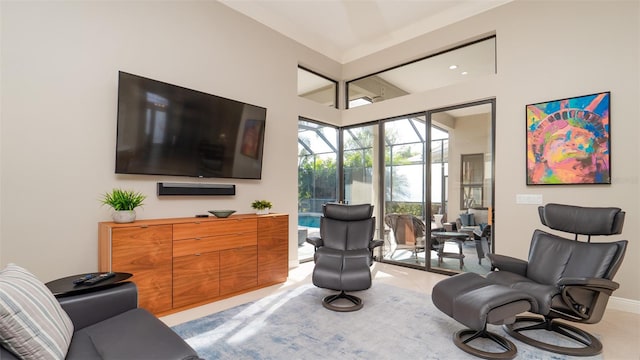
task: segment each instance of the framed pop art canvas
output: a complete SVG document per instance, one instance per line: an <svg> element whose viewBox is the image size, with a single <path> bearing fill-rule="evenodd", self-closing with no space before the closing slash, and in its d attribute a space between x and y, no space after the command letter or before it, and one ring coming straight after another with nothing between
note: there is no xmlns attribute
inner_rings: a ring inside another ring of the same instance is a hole
<svg viewBox="0 0 640 360"><path fill-rule="evenodd" d="M611 184L610 151L610 92L600 93L526 105L526 157L527 185L570 184Z"/></svg>

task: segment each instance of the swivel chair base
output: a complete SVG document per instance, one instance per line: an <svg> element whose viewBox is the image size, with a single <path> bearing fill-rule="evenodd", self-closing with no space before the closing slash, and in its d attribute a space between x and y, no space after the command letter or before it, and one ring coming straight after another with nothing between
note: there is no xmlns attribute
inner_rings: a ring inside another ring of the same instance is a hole
<svg viewBox="0 0 640 360"><path fill-rule="evenodd" d="M517 354L517 348L511 341L497 334L490 332L485 329L478 331L470 329L466 329L456 332L453 336L453 341L456 346L462 350L472 355L486 359L513 359ZM469 345L471 341L478 338L483 338L488 339L496 343L506 350L503 352L491 352L478 349Z"/></svg>
<svg viewBox="0 0 640 360"><path fill-rule="evenodd" d="M591 334L583 330L573 326L546 318L530 316L518 316L513 324L503 325L504 330L510 335L519 340L529 345L552 352L566 355L577 356L593 356L601 353L603 347L601 342ZM556 333L574 341L578 344L585 345L582 347L566 347L545 343L534 339L521 333L529 330L544 330ZM516 327L517 324L525 322L534 323L531 325Z"/></svg>
<svg viewBox="0 0 640 360"><path fill-rule="evenodd" d="M346 294L345 291L342 291L338 294L330 295L323 298L322 303L324 307L330 310L340 312L348 312L360 310L363 306L363 301L359 297L352 295ZM340 299L345 299L349 301L355 305L349 306L341 306L335 305L332 303Z"/></svg>

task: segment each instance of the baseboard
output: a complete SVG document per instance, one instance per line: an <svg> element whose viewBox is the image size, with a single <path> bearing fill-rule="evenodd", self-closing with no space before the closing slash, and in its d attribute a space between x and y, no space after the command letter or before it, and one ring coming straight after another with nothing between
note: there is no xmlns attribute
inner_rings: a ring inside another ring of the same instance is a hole
<svg viewBox="0 0 640 360"><path fill-rule="evenodd" d="M610 297L607 305L607 309L611 309L623 311L632 313L636 314L640 314L640 301L623 298L615 297Z"/></svg>

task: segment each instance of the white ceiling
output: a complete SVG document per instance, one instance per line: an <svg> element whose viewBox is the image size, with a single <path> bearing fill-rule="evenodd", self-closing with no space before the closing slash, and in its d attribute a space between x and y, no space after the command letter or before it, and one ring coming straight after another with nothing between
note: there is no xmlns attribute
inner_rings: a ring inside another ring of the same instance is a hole
<svg viewBox="0 0 640 360"><path fill-rule="evenodd" d="M513 0L218 0L222 3L244 14L294 40L340 63L346 63L381 50L506 3Z"/></svg>

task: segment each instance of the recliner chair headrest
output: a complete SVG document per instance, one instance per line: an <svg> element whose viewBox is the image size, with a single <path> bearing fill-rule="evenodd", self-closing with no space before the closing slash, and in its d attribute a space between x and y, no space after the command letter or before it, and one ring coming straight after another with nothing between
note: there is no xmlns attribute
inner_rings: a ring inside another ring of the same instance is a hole
<svg viewBox="0 0 640 360"><path fill-rule="evenodd" d="M625 213L620 208L610 207L605 208L601 207L584 207L551 203L544 206L537 207L542 224L552 229L582 235L609 235L620 234L624 223Z"/></svg>
<svg viewBox="0 0 640 360"><path fill-rule="evenodd" d="M323 206L323 212L324 216L328 218L340 220L351 221L363 220L371 218L373 214L373 205L367 204L352 205L333 203L328 203Z"/></svg>

